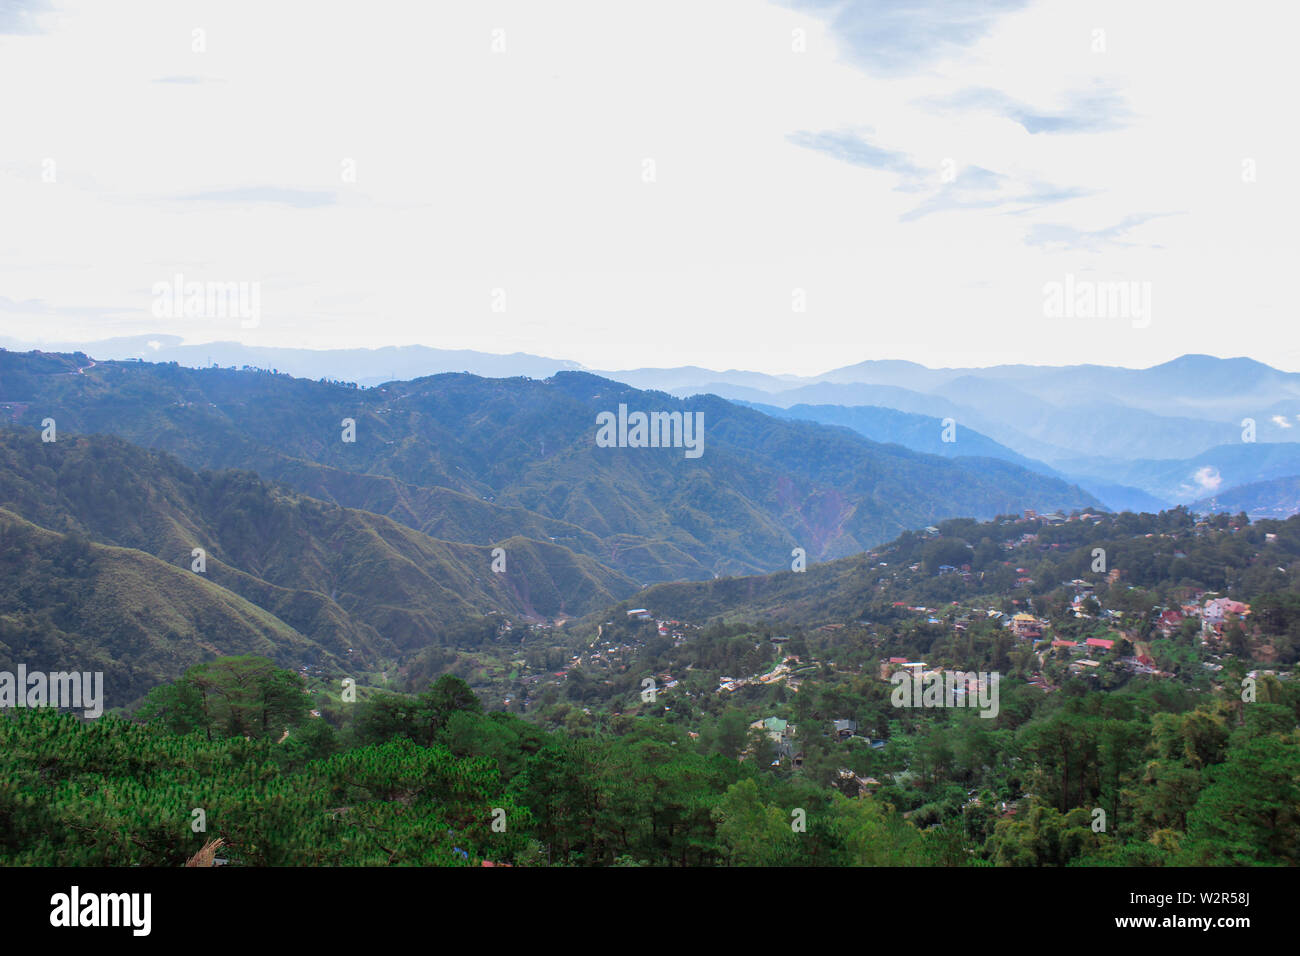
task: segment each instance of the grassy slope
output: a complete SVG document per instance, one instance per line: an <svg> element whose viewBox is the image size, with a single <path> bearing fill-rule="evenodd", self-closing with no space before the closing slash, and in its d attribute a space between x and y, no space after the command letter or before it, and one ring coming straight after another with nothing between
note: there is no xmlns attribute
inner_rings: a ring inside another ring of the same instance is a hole
<svg viewBox="0 0 1300 956"><path fill-rule="evenodd" d="M312 664L340 667L339 660L273 615L197 573L170 566L139 550L97 544L41 528L8 511L0 508L0 669L13 671L20 662L33 671L84 670L105 672L105 694L109 705L121 705L135 699L161 681L173 679L191 665L217 656L252 653L267 656L286 666Z"/></svg>

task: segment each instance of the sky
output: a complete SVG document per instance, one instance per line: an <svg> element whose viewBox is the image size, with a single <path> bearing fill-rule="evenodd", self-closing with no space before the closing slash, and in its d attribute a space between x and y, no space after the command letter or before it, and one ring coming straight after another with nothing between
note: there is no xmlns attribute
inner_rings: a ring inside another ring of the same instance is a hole
<svg viewBox="0 0 1300 956"><path fill-rule="evenodd" d="M147 333L260 345L329 348L412 344L546 355L605 369L689 365L808 375L867 359L906 359L934 367L1026 363L1150 366L1188 352L1248 357L1300 372L1294 287L1297 203L1294 38L1300 12L1290 4L1242 2L1227 7L1173 2L707 0L416 3L384 0L345 4L275 0L0 0L0 335L31 342L76 342ZM160 306L175 278L256 293L256 317ZM1053 291L1122 282L1133 305L1052 310Z"/></svg>

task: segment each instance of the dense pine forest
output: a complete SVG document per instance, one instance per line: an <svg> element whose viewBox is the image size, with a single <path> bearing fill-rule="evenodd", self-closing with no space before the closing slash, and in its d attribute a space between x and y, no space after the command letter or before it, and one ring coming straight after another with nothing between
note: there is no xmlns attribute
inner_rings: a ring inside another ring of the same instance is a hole
<svg viewBox="0 0 1300 956"><path fill-rule="evenodd" d="M893 740L891 762L905 761L916 769L903 788L931 798L915 812L899 812L893 790L852 796L809 773L780 773L733 755L745 739L723 721L697 740L661 718L611 719L584 733L548 731L506 713L486 713L462 680L444 677L417 696L380 695L357 705L351 715L310 716L310 697L293 675L256 658L231 658L205 665L153 693L134 721L110 716L89 724L48 710L22 712L0 722L0 862L9 865L180 865L217 839L216 858L230 865L914 865L957 866L1296 864L1300 859L1300 738L1294 728L1300 699L1270 684L1267 699L1247 705L1162 683L1110 695L1016 698L993 727L971 714L917 728ZM1095 831L1093 806L1113 808L1106 832Z"/></svg>

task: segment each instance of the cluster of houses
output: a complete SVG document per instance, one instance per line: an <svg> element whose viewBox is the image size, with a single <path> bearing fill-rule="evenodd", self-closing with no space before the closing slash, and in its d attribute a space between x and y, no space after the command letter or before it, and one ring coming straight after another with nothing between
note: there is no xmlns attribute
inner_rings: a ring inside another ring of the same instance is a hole
<svg viewBox="0 0 1300 956"><path fill-rule="evenodd" d="M913 678L918 678L923 682L929 682L937 677L942 681L948 671L943 667L929 668L924 661L911 661L904 657L892 656L881 661L879 672L880 680L890 680L900 669L909 672ZM953 671L957 678L954 683L948 678L955 701L959 704L966 702L968 690L972 687L981 695L987 691L989 686L988 675L982 673L974 676L974 684L968 684L963 678L969 676L969 672Z"/></svg>
<svg viewBox="0 0 1300 956"><path fill-rule="evenodd" d="M626 615L629 620L642 621L655 621L658 636L673 638L676 647L685 639L683 629L687 626L676 620L655 620L650 611L644 608L637 608L626 611Z"/></svg>
<svg viewBox="0 0 1300 956"><path fill-rule="evenodd" d="M764 733L773 746L773 759L770 766L779 766L783 761L795 767L802 766L804 755L794 724L785 719L773 715L750 723L750 731ZM856 739L876 750L884 749L886 740L874 740L858 733L858 723L851 719L833 719L830 728L823 734L842 742ZM849 770L841 770L839 775L842 780L853 780L858 786L859 794L880 785L879 781L870 777L860 777Z"/></svg>
<svg viewBox="0 0 1300 956"><path fill-rule="evenodd" d="M998 620L1019 639L1032 642L1041 663L1048 652L1063 651L1071 658L1069 670L1078 676L1095 675L1106 666L1107 659L1134 673L1168 678L1172 675L1158 668L1145 645L1131 632L1118 632L1121 611L1100 608L1093 597L1094 584L1078 578L1064 584L1074 589L1070 612L1077 618L1096 619L1111 626L1110 635L1074 640L1054 637L1050 632L1050 622L1026 611L1008 615L991 607L985 612L989 618ZM1205 596L1203 592L1193 592L1187 602L1171 608L1159 608L1156 629L1165 637L1171 636L1187 619L1198 620L1204 645L1223 638L1225 629L1233 622L1246 623L1251 612L1250 604L1223 597ZM924 663L891 656L881 664L880 675L885 680L899 667L924 669ZM929 623L939 623L935 609L910 606L900 601L893 606L926 615ZM1109 655L1124 638L1137 648L1132 655L1117 659ZM954 630L963 631L969 621L969 613L953 622ZM1112 569L1107 578L1113 584L1118 578L1118 571Z"/></svg>
<svg viewBox="0 0 1300 956"><path fill-rule="evenodd" d="M766 673L745 678L736 678L724 675L720 679L718 693L731 693L746 685L773 685L784 682L793 691L797 692L802 682L799 673L815 670L818 665L816 661L803 662L798 655L787 655ZM773 638L774 642L784 642L787 638Z"/></svg>
<svg viewBox="0 0 1300 956"><path fill-rule="evenodd" d="M1156 622L1156 629L1166 637L1179 629L1184 622L1190 619L1199 620L1203 644L1223 638L1225 626L1234 621L1244 624L1251 612L1250 605L1224 597L1212 598L1200 603L1201 594L1195 594L1190 601L1175 607L1163 609Z"/></svg>

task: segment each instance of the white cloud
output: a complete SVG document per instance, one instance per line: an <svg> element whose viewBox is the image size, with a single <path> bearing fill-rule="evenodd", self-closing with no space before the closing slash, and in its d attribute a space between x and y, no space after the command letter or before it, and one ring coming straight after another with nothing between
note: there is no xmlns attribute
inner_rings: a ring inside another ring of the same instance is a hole
<svg viewBox="0 0 1300 956"><path fill-rule="evenodd" d="M1211 466L1203 466L1196 471L1192 477L1198 487L1204 491L1211 492L1218 490L1223 481L1218 469Z"/></svg>
<svg viewBox="0 0 1300 956"><path fill-rule="evenodd" d="M47 31L0 36L0 88L27 93L0 98L6 153L0 172L0 267L7 301L32 308L0 310L0 334L54 340L145 333L319 347L406 344L552 354L596 367L696 364L808 373L870 357L902 357L934 365L1005 361L1153 364L1202 345L1300 369L1300 352L1268 347L1290 310L1291 224L1276 211L1298 206L1300 186L1287 165L1297 146L1289 96L1295 80L1287 7L1266 28L1244 12L1191 18L1178 3L924 4L877 23L836 2L786 6L743 0L668 0L638 9L592 0L563 3L433 4L381 1L363 8L298 1L190 5L140 0L129 19L97 0L60 0L57 16L34 18ZM1041 286L1062 275L1151 282L1162 308L1150 326L1043 319ZM179 271L196 280L261 282L261 326L153 319L149 289ZM866 129L866 143L908 163L882 172L805 146ZM1077 91L1104 90L1099 108L1126 110L1123 122L1085 122ZM933 110L967 90L997 91L964 109ZM1073 126L1069 136L1029 132L1042 122ZM1092 30L1106 27L1107 52L1091 53ZM792 290L804 290L808 312L792 314ZM1258 181L1242 183L1242 160L1255 160ZM792 52L792 30L806 30L807 52ZM492 30L505 30L506 53L492 54ZM206 53L191 51L193 29L206 30ZM496 288L507 291L507 312L490 310ZM654 160L657 182L642 182L643 160Z"/></svg>

